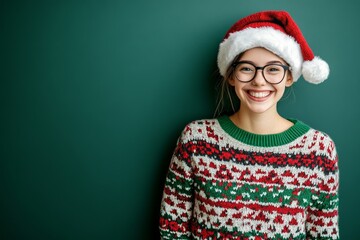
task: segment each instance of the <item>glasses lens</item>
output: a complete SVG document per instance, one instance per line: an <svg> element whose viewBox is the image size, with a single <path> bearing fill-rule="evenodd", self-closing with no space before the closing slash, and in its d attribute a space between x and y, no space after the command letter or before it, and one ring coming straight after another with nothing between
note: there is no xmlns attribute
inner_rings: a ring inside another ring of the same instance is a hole
<svg viewBox="0 0 360 240"><path fill-rule="evenodd" d="M284 68L280 65L267 65L263 70L263 74L266 80L271 83L279 83L283 78L285 74L285 72Z"/></svg>
<svg viewBox="0 0 360 240"><path fill-rule="evenodd" d="M239 81L246 82L251 81L256 73L256 67L248 63L241 63L239 64L238 64L235 70L235 73L236 77Z"/></svg>

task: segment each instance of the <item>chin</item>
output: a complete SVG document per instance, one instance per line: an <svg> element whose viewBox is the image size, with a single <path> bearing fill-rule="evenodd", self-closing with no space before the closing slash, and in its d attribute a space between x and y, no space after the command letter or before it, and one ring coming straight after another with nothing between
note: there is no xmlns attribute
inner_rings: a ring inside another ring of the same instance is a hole
<svg viewBox="0 0 360 240"><path fill-rule="evenodd" d="M251 105L244 106L250 114L251 113L259 114L266 113L272 111L276 111L276 107L273 106L275 105L261 104L260 104L257 106L253 104L249 104Z"/></svg>

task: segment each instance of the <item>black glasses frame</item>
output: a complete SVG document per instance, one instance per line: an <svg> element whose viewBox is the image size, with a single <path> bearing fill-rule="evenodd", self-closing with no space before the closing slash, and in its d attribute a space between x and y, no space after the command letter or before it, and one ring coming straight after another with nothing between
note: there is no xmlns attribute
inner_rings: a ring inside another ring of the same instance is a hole
<svg viewBox="0 0 360 240"><path fill-rule="evenodd" d="M234 71L239 64L241 64L245 63L251 65L255 68L255 72L254 77L247 81L243 81L238 78L235 73L235 75L236 79L241 82L246 83L251 82L256 77L258 70L262 70L262 75L266 82L270 83L271 84L278 84L282 82L285 76L286 72L286 71L291 70L291 67L286 65L276 63L268 64L262 67L256 66L252 63L247 61L239 61L232 64L233 69L233 73ZM266 68L266 67L274 65L282 67L284 69L284 73L282 78L279 82L273 83L268 81L266 78L263 70Z"/></svg>

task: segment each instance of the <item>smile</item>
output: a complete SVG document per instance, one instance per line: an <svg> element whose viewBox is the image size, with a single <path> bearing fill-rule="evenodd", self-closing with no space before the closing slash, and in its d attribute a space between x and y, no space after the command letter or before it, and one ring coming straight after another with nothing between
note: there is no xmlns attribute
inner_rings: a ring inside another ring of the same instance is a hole
<svg viewBox="0 0 360 240"><path fill-rule="evenodd" d="M248 94L253 97L256 98L264 98L270 95L271 93L271 91L260 91L262 92L256 91L248 91Z"/></svg>

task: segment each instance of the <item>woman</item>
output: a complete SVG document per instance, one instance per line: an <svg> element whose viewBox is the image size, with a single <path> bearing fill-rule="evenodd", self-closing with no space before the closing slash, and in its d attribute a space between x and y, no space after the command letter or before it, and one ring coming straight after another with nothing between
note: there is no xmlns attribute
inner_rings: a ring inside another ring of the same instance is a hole
<svg viewBox="0 0 360 240"><path fill-rule="evenodd" d="M285 118L278 113L277 104L283 95L286 87L291 86L302 74L304 79L312 83L320 83L328 77L329 68L326 62L315 56L302 35L300 30L289 14L283 11L266 11L253 14L238 21L229 30L219 48L218 59L218 66L223 79L223 97L233 89L241 105L229 116L224 115L216 119L194 121L186 126L179 139L171 161L165 185L161 207L160 230L162 239L339 239L338 220L338 159L334 143L328 135L312 128L298 120Z"/></svg>

